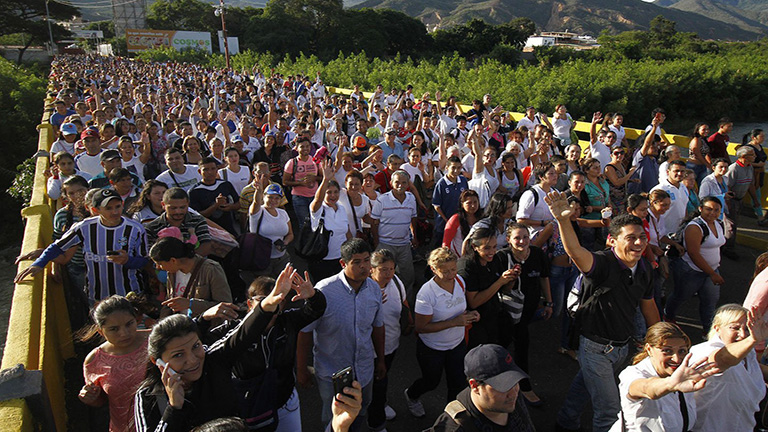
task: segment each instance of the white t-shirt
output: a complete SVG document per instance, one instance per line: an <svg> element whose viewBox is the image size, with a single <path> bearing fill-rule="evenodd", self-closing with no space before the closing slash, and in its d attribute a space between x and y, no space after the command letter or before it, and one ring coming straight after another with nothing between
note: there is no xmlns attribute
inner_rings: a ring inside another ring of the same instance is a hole
<svg viewBox="0 0 768 432"><path fill-rule="evenodd" d="M240 166L240 169L238 173L233 172L229 167L222 168L218 171L218 175L222 180L229 181L233 186L239 195L242 190L250 181L250 173L248 167L244 166Z"/></svg>
<svg viewBox="0 0 768 432"><path fill-rule="evenodd" d="M386 294L386 300L382 304L380 312L384 323L385 333L385 355L389 355L399 348L400 329L400 319L402 307L402 299L407 298L403 283L396 275L382 290L382 297Z"/></svg>
<svg viewBox="0 0 768 432"><path fill-rule="evenodd" d="M404 163L401 167L402 170L406 171L409 175L412 182L414 181L417 176L423 180L423 176L421 171L418 166L413 166L409 163Z"/></svg>
<svg viewBox="0 0 768 432"><path fill-rule="evenodd" d="M765 395L766 391L756 354L753 349L742 362L728 369L723 373L709 377L704 388L694 393L697 409L697 418L696 423L692 425L691 430L696 432L727 431L750 432L754 430L755 422L754 414L759 408L759 403ZM689 350L692 354L690 362L693 363L710 355L714 351L726 345L716 336L711 340L694 346Z"/></svg>
<svg viewBox="0 0 768 432"><path fill-rule="evenodd" d="M570 114L566 114L566 119L561 119L554 116L554 113L551 122L554 129L553 131L555 136L559 138L570 138L570 128L572 123L572 119Z"/></svg>
<svg viewBox="0 0 768 432"><path fill-rule="evenodd" d="M339 201L345 208L347 211L347 216L349 223L349 229L352 234L362 230L364 228L362 219L365 215L370 213L371 206L370 205L370 200L367 195L361 193L362 200L360 206L354 206L354 216L352 211L353 207L349 199L348 193L346 189L342 189L340 192ZM357 216L357 224L355 224L354 217Z"/></svg>
<svg viewBox="0 0 768 432"><path fill-rule="evenodd" d="M516 216L517 219L548 220L554 219L544 199L546 194L539 185L535 185L530 189L524 192L521 196L518 209ZM532 235L544 229L544 227L538 226L528 227ZM538 200L534 201L534 193L538 195Z"/></svg>
<svg viewBox="0 0 768 432"><path fill-rule="evenodd" d="M74 159L76 167L77 169L86 173L92 177L96 176L103 172L104 170L101 164L100 158L101 152L93 156L89 155L86 152L76 155Z"/></svg>
<svg viewBox="0 0 768 432"><path fill-rule="evenodd" d="M144 173L144 168L145 164L141 162L139 156L134 156L131 160L126 162L125 160L121 159L122 167L127 169L138 176L142 183L145 182Z"/></svg>
<svg viewBox="0 0 768 432"><path fill-rule="evenodd" d="M665 222L668 234L676 232L686 215L687 211L687 205L689 201L689 191L685 185L681 182L677 188L667 181L655 186L651 190L651 192L658 189L661 189L667 192L670 196L671 204L669 209L665 214Z"/></svg>
<svg viewBox="0 0 768 432"><path fill-rule="evenodd" d="M184 297L185 292L190 279L191 279L191 273L186 273L180 270L176 272L175 277L174 296L179 297Z"/></svg>
<svg viewBox="0 0 768 432"><path fill-rule="evenodd" d="M637 364L629 366L620 373L619 391L621 400L621 405L628 432L670 432L683 430L683 418L678 394L674 392L655 400L643 398L636 400L629 398L628 394L631 383L639 379L653 378L658 376L649 358L645 358ZM684 393L689 419L689 427L695 424L697 415L696 402L692 393ZM620 418L611 428L609 432L621 432Z"/></svg>
<svg viewBox="0 0 768 432"><path fill-rule="evenodd" d="M702 257L713 270L718 270L720 263L720 247L724 245L726 241L724 235L724 231L720 224L717 220L715 224L715 232L708 225L709 233L700 246L700 253ZM701 272L701 269L692 262L687 250L682 259L694 270ZM686 230L692 225L704 234L698 223L707 223L700 218L696 218L686 226Z"/></svg>
<svg viewBox="0 0 768 432"><path fill-rule="evenodd" d="M517 124L517 125L516 129L520 129L521 126L526 126L526 127L530 132L534 129L536 125L540 124L538 117L534 117L534 118L535 119L531 120L526 116L524 116Z"/></svg>
<svg viewBox="0 0 768 432"><path fill-rule="evenodd" d="M659 167L659 174L658 178L659 184L663 183L663 182L667 181L668 177L667 171L669 166L668 161L664 161L666 162L661 163Z"/></svg>
<svg viewBox="0 0 768 432"><path fill-rule="evenodd" d="M286 211L280 208L276 209L277 215L273 216L261 206L255 214L249 216L249 232L256 233L258 227L258 234L271 240L273 244L276 240L284 239L289 232L290 219ZM270 258L281 258L285 253L285 251L279 251L274 245L271 250ZM261 224L258 223L261 218Z"/></svg>
<svg viewBox="0 0 768 432"><path fill-rule="evenodd" d="M438 285L433 278L426 282L417 293L414 312L421 315L433 316L429 322L438 322L452 319L466 311L465 285L461 276L457 276L454 284L453 293L449 293ZM435 350L446 351L454 348L464 341L465 328L461 326L456 326L432 333L421 333L417 335L427 347Z"/></svg>
<svg viewBox="0 0 768 432"><path fill-rule="evenodd" d="M654 212L649 211L649 225L650 237L648 240L649 244L656 246L660 246L659 244L659 240L670 233L666 227L666 214L661 214L658 218L652 213Z"/></svg>
<svg viewBox="0 0 768 432"><path fill-rule="evenodd" d="M333 260L338 259L342 256L340 250L341 246L347 239L346 235L349 230L349 224L346 210L342 203L337 203L337 210L335 210L323 202L322 206L315 212L311 213L311 226L314 231L318 228L320 219L323 217L325 228L331 232L328 247L328 253L323 260Z"/></svg>
<svg viewBox="0 0 768 432"><path fill-rule="evenodd" d="M601 171L602 173L606 165L610 163L611 159L611 151L605 144L598 140L590 145L591 153L591 157L599 160L601 165Z"/></svg>
<svg viewBox="0 0 768 432"><path fill-rule="evenodd" d="M616 135L616 143L621 143L624 138L626 133L623 126L619 126L618 128L610 124L609 129L609 130L613 131Z"/></svg>
<svg viewBox="0 0 768 432"><path fill-rule="evenodd" d="M161 215L154 212L149 205L144 207L139 211L133 214L132 218L140 223L144 223L149 222L155 219ZM192 211L191 207L188 211Z"/></svg>
<svg viewBox="0 0 768 432"><path fill-rule="evenodd" d="M180 174L178 173L171 173L170 169L165 171L157 176L156 180L163 182L170 188L175 187L179 187L188 192L195 185L202 180L201 176L195 165L187 164L185 167L185 172Z"/></svg>
<svg viewBox="0 0 768 432"><path fill-rule="evenodd" d="M62 151L65 151L74 156L75 152L75 145L76 141L72 143L67 143L64 139L60 139L53 143L51 149L50 154L53 155Z"/></svg>

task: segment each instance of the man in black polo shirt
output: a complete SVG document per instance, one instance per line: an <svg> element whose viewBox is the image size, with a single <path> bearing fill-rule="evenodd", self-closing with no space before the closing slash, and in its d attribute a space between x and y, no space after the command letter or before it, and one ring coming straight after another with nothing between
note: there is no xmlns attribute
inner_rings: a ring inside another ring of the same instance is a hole
<svg viewBox="0 0 768 432"><path fill-rule="evenodd" d="M653 273L650 265L642 256L648 242L641 219L631 215L621 215L613 219L609 227L610 234L607 244L610 249L593 253L581 246L569 220L571 209L563 193L551 191L545 199L553 215L557 218L561 237L566 252L584 275L582 286L582 300L576 315L576 325L579 331L579 354L580 370L573 381L565 401L558 414L556 430L578 430L581 412L590 398L593 406L593 431L598 432L608 431L616 420L620 407L620 398L615 376L629 353L629 343L634 332L634 317L638 304L649 327L660 320L654 303L652 283Z"/></svg>

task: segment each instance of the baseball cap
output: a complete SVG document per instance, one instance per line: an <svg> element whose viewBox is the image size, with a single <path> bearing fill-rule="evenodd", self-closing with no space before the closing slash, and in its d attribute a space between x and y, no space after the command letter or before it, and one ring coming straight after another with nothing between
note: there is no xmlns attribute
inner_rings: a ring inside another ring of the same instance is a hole
<svg viewBox="0 0 768 432"><path fill-rule="evenodd" d="M264 192L265 194L270 195L277 195L281 197L283 197L283 191L279 184L273 184L275 183L268 185Z"/></svg>
<svg viewBox="0 0 768 432"><path fill-rule="evenodd" d="M85 128L81 134L81 139L84 139L88 137L99 138L100 136L98 130L97 130L93 128Z"/></svg>
<svg viewBox="0 0 768 432"><path fill-rule="evenodd" d="M111 160L116 159L121 157L119 152L116 150L112 149L108 149L108 150L103 151L100 156L100 161L102 162Z"/></svg>
<svg viewBox="0 0 768 432"><path fill-rule="evenodd" d="M481 381L489 385L499 392L507 392L523 379L528 378L528 375L519 368L515 364L511 354L504 348L499 345L491 344L482 344L467 353L464 360L464 370L466 377Z"/></svg>
<svg viewBox="0 0 768 432"><path fill-rule="evenodd" d="M116 199L122 201L120 195L115 191L111 189L100 189L92 196L91 203L92 207L100 208L106 206L110 200Z"/></svg>
<svg viewBox="0 0 768 432"><path fill-rule="evenodd" d="M72 123L65 123L61 125L60 130L63 135L75 135L77 134L77 130L76 126Z"/></svg>
<svg viewBox="0 0 768 432"><path fill-rule="evenodd" d="M386 128L384 132L386 134L397 134L397 132L394 127L390 126Z"/></svg>
<svg viewBox="0 0 768 432"><path fill-rule="evenodd" d="M355 147L359 149L363 149L367 147L367 143L365 138L361 136L356 136L354 142Z"/></svg>

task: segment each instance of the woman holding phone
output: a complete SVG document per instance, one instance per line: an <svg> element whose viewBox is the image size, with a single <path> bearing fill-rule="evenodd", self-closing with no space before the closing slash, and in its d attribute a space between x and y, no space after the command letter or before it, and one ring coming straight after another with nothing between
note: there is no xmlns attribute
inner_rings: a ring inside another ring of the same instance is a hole
<svg viewBox="0 0 768 432"><path fill-rule="evenodd" d="M243 320L236 330L207 347L202 344L196 322L183 314L175 314L160 321L153 328L148 341L148 351L147 377L136 394L134 406L134 414L137 432L161 430L166 431L186 431L218 417L238 416L239 403L232 381L232 368L234 361L254 343L258 341L264 330L278 311L280 304L294 286L300 285L298 275L291 266L287 266L280 274L273 289ZM203 319L233 319L237 317L237 307L230 303L221 303L203 313ZM299 289L299 294L293 297L294 301L304 299L307 293Z"/></svg>

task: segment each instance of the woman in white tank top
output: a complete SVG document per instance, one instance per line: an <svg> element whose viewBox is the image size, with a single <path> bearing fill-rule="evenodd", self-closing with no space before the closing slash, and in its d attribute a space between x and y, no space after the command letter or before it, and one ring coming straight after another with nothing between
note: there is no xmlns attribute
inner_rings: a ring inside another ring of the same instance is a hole
<svg viewBox="0 0 768 432"><path fill-rule="evenodd" d="M665 309L665 319L674 321L677 308L698 292L700 307L699 305L700 317L704 330L704 335L708 332L714 315L715 307L719 298L720 287L724 282L718 271L720 263L720 247L725 244L724 226L717 219L721 210L720 201L714 197L704 197L699 208L701 216L695 218L686 226L684 234L684 245L687 251L682 258L673 262L673 274L675 281L675 289L667 301Z"/></svg>

